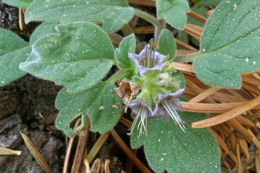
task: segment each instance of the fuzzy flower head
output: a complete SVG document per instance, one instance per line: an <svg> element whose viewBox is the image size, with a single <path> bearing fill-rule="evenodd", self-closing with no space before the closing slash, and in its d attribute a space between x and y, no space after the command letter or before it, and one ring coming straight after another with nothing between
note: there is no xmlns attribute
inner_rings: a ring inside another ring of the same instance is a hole
<svg viewBox="0 0 260 173"><path fill-rule="evenodd" d="M131 135L136 125L139 130L139 136L143 134L143 131L146 135L147 133L147 119L152 117L152 111L150 107L148 106L147 105L145 101L140 99L137 99L137 101L129 106L135 114L136 116L132 125L130 133ZM137 126L137 122L140 118L140 121Z"/></svg>
<svg viewBox="0 0 260 173"><path fill-rule="evenodd" d="M184 91L181 87L180 73L173 69L171 62L166 60L167 56L155 51L155 46L151 42L138 54L128 53L129 58L133 60L136 64L138 68L139 74L133 78L135 83L138 83L140 87L138 94L134 95L137 97L133 100L132 104L128 105L132 110L135 113L136 117L131 128L131 134L136 125L139 130L139 137L144 131L147 135L147 129L146 127L147 119L155 117L159 115L163 117L168 122L170 117L184 132L185 130L185 123L180 117L176 111L182 111L182 107L179 98ZM137 123L140 118L138 125Z"/></svg>
<svg viewBox="0 0 260 173"><path fill-rule="evenodd" d="M138 70L141 75L147 72L147 71L162 70L165 66L167 64L163 63L163 62L167 56L164 55L156 51L155 52L155 47L150 44L147 44L144 49L138 54L129 53L128 55L130 59L132 59L136 64L138 68Z"/></svg>

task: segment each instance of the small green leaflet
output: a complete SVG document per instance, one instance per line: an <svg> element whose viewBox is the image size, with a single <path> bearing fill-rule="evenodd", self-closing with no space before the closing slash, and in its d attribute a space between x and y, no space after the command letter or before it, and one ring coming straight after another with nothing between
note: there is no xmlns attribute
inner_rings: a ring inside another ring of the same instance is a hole
<svg viewBox="0 0 260 173"><path fill-rule="evenodd" d="M19 64L24 61L29 56L31 49L28 43L27 43L18 36L15 34L9 31L0 28L0 67L1 71L0 76L0 86L6 85L7 84L21 77L26 74L26 73L20 70L19 68Z"/></svg>
<svg viewBox="0 0 260 173"><path fill-rule="evenodd" d="M171 60L175 57L176 51L176 44L174 40L173 34L168 30L167 29L163 29L160 34L158 43L159 45L159 47L157 51L158 51L163 54L169 56L169 60Z"/></svg>
<svg viewBox="0 0 260 173"><path fill-rule="evenodd" d="M23 8L27 8L28 6L32 1L33 0L3 0L3 2L11 6L19 7Z"/></svg>
<svg viewBox="0 0 260 173"><path fill-rule="evenodd" d="M34 0L27 9L25 17L26 24L32 21L56 21L65 22L84 21L95 22L103 24L103 28L108 32L118 31L123 25L123 24L127 23L132 19L133 15L133 9L129 6L125 0L64 0Z"/></svg>
<svg viewBox="0 0 260 173"><path fill-rule="evenodd" d="M132 34L123 39L120 43L119 48L116 49L114 53L117 61L117 63L121 68L125 69L125 72L123 78L125 77L129 79L136 74L136 66L134 62L128 57L128 53L135 53L136 43L135 36L136 35Z"/></svg>
<svg viewBox="0 0 260 173"><path fill-rule="evenodd" d="M21 69L41 78L54 81L58 84L65 85L69 92L79 92L91 88L102 80L108 72L112 66L114 58L114 50L111 41L101 28L91 23L81 22L75 22L73 23L61 24L56 26L57 33L48 34L35 42L32 46L32 53L25 62L20 64Z"/></svg>
<svg viewBox="0 0 260 173"><path fill-rule="evenodd" d="M196 173L201 172L220 173L220 159L218 145L214 137L208 129L192 129L190 126L191 122L206 118L205 115L201 114L185 112L178 112L181 117L188 125L184 133L170 118L169 122L165 121L161 116L155 117L157 118L148 119L147 124L147 136L145 135L138 137L138 131L136 127L131 137L131 146L134 148L140 148L143 144L146 158L151 168L156 172L162 172L166 169L168 173Z"/></svg>
<svg viewBox="0 0 260 173"><path fill-rule="evenodd" d="M61 130L63 130L66 135L73 138L73 132L70 126L71 121L81 114L87 112L91 120L91 130L95 132L105 133L105 132L110 130L117 122L119 118L121 109L116 106L114 106L120 102L119 98L116 94L112 94L115 87L113 84L108 85L102 82L89 90L78 93L69 93L65 87L61 90L56 98L55 106L60 110L56 120L56 127Z"/></svg>
<svg viewBox="0 0 260 173"><path fill-rule="evenodd" d="M164 18L168 24L169 23L172 27L174 27L178 29L183 30L187 20L186 13L190 10L189 7L187 0L156 0L157 13L158 19L160 19Z"/></svg>
<svg viewBox="0 0 260 173"><path fill-rule="evenodd" d="M200 54L194 55L195 59L193 65L195 72L199 79L208 84L221 87L234 88L241 88L241 79L240 74L255 71L260 69L260 1L258 0L247 1L239 0L226 0L214 10L214 13L209 18L204 28L204 31L201 39Z"/></svg>

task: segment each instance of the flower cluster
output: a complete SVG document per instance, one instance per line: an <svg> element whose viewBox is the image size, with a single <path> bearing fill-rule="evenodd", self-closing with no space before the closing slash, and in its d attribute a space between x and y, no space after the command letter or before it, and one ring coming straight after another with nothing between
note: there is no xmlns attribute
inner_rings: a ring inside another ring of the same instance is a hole
<svg viewBox="0 0 260 173"><path fill-rule="evenodd" d="M175 70L171 66L170 62L167 62L167 56L155 51L155 46L148 44L139 54L135 54L131 53L128 54L129 58L133 60L137 64L139 76L134 78L136 83L140 86L141 92L136 96L135 100L131 101L132 103L127 105L135 113L136 117L131 128L130 135L137 124L139 131L139 137L143 132L147 134L147 119L160 115L167 121L169 120L169 116L184 132L185 130L185 123L180 117L176 111L182 111L182 107L180 103L179 98L184 91L184 89L180 89L180 82L178 78L174 77ZM136 122L140 119L139 123Z"/></svg>

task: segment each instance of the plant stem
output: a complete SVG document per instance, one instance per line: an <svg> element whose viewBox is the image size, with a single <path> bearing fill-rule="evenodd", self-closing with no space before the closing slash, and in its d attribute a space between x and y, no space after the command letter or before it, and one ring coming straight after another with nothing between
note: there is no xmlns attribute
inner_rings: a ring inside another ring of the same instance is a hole
<svg viewBox="0 0 260 173"><path fill-rule="evenodd" d="M162 27L155 26L154 37L154 41L157 42L159 38L159 36L163 28L164 30L165 26L165 22L163 19L159 21L162 21L160 22L162 25Z"/></svg>
<svg viewBox="0 0 260 173"><path fill-rule="evenodd" d="M156 42L158 39L159 35L161 31L165 26L164 22L163 24L162 22L151 15L141 10L134 8L134 14L139 17L149 22L154 25L155 29L154 41Z"/></svg>
<svg viewBox="0 0 260 173"><path fill-rule="evenodd" d="M117 72L106 81L106 84L110 84L110 83L114 82L119 79L124 72L124 70L120 70Z"/></svg>

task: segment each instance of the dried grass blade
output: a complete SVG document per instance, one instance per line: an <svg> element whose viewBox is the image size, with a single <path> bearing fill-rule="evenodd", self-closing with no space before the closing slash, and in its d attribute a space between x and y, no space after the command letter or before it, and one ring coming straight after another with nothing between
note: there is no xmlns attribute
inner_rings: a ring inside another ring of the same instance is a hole
<svg viewBox="0 0 260 173"><path fill-rule="evenodd" d="M246 102L230 103L219 103L221 104L213 103L195 103L185 102L181 102L182 106L184 111L190 112L207 113L222 113L238 107L240 107ZM198 127L197 122L195 122L195 127L193 128L204 128L202 127ZM202 126L203 125L205 120L202 120L203 122ZM210 119L205 119L208 120ZM216 117L218 117L217 115ZM213 118L215 118L214 116ZM218 124L220 124L219 122ZM217 125L216 123L215 125ZM210 122L211 124L211 121Z"/></svg>
<svg viewBox="0 0 260 173"><path fill-rule="evenodd" d="M236 143L237 145L236 137L233 132L230 137L231 143L231 147L234 152L236 149Z"/></svg>
<svg viewBox="0 0 260 173"><path fill-rule="evenodd" d="M183 56L185 57L177 57L179 58L183 60L180 61L176 60L178 58L176 57L176 59L174 59L178 62L186 62L184 60L186 55L192 54L198 52L198 51L193 50L189 50L177 49L177 55L176 56Z"/></svg>
<svg viewBox="0 0 260 173"><path fill-rule="evenodd" d="M221 137L214 131L211 129L212 134L213 134L218 142L218 143L220 147L220 149L221 147L227 156L230 152L227 145L226 145L225 141L223 141Z"/></svg>
<svg viewBox="0 0 260 173"><path fill-rule="evenodd" d="M246 76L242 78L244 82L246 82L256 86L260 86L260 79L257 78L253 76L249 75L250 76ZM256 74L255 72L254 74Z"/></svg>
<svg viewBox="0 0 260 173"><path fill-rule="evenodd" d="M110 166L110 160L108 158L105 162L105 167L104 165L105 168L104 169L105 173L110 173L110 169L109 164Z"/></svg>
<svg viewBox="0 0 260 173"><path fill-rule="evenodd" d="M84 163L86 169L85 172L87 173L91 173L89 164L87 158L86 160L85 158Z"/></svg>
<svg viewBox="0 0 260 173"><path fill-rule="evenodd" d="M66 148L66 153L64 161L63 170L62 172L65 173L69 172L68 171L70 156L72 148L74 141L75 138L73 137L74 138L69 138L69 141ZM73 128L74 131L79 125L81 119L78 119L75 124Z"/></svg>
<svg viewBox="0 0 260 173"><path fill-rule="evenodd" d="M239 139L239 141L238 141L243 153L244 153L246 162L249 162L250 160L250 154L249 154L247 142L243 139Z"/></svg>
<svg viewBox="0 0 260 173"><path fill-rule="evenodd" d="M1 156L6 155L21 155L21 151L9 149L8 148L0 147L0 154Z"/></svg>
<svg viewBox="0 0 260 173"><path fill-rule="evenodd" d="M93 159L94 159L96 155L107 139L109 137L110 133L111 132L107 132L107 133L102 134L91 149L89 153L87 158L89 163L91 163Z"/></svg>
<svg viewBox="0 0 260 173"><path fill-rule="evenodd" d="M76 173L80 171L80 166L81 168L82 161L84 154L85 149L87 141L88 141L88 135L90 124L90 120L88 120L87 123L84 128L79 131L79 140L77 146L76 152L74 157L73 164L71 170L71 172Z"/></svg>
<svg viewBox="0 0 260 173"><path fill-rule="evenodd" d="M198 20L199 21L204 22L202 23L206 23L207 19L199 14L195 12L190 10L187 14L189 16L193 18Z"/></svg>
<svg viewBox="0 0 260 173"><path fill-rule="evenodd" d="M134 29L134 33L137 34L149 34L154 33L154 27L152 26L144 26L142 27L137 27Z"/></svg>
<svg viewBox="0 0 260 173"><path fill-rule="evenodd" d="M24 29L24 15L25 11L24 13L25 10L22 8L19 8L19 27L22 32Z"/></svg>
<svg viewBox="0 0 260 173"><path fill-rule="evenodd" d="M226 166L226 167L228 170L228 172L231 172L231 168L229 164L225 159L224 161L221 162Z"/></svg>
<svg viewBox="0 0 260 173"><path fill-rule="evenodd" d="M241 166L240 152L239 144L237 144L236 148L236 150L237 162L238 160L237 165L238 173L242 173Z"/></svg>
<svg viewBox="0 0 260 173"><path fill-rule="evenodd" d="M260 142L259 141L250 129L248 129L248 131L252 136L252 141L257 148L257 149L256 153L259 154L260 152Z"/></svg>
<svg viewBox="0 0 260 173"><path fill-rule="evenodd" d="M260 154L257 154L255 157L255 162L256 172L259 173L260 173Z"/></svg>
<svg viewBox="0 0 260 173"><path fill-rule="evenodd" d="M236 156L232 151L230 151L229 156L235 163L237 166L238 162Z"/></svg>
<svg viewBox="0 0 260 173"><path fill-rule="evenodd" d="M123 151L133 162L136 166L141 172L150 173L152 172L142 163L128 147L120 137L114 129L112 129L111 132L111 134L115 140L118 144L119 146Z"/></svg>
<svg viewBox="0 0 260 173"><path fill-rule="evenodd" d="M177 62L173 62L172 65L174 69L184 72L187 72L194 73L194 71L192 65L188 64L181 63Z"/></svg>
<svg viewBox="0 0 260 173"><path fill-rule="evenodd" d="M43 170L47 173L52 173L52 170L46 161L42 156L40 153L31 141L26 135L21 132L22 133L20 133L27 147L37 162Z"/></svg>
<svg viewBox="0 0 260 173"><path fill-rule="evenodd" d="M128 3L132 5L139 5L144 6L155 7L156 6L155 1L147 0L128 0Z"/></svg>
<svg viewBox="0 0 260 173"><path fill-rule="evenodd" d="M202 34L203 28L199 26L191 24L189 24L187 23L184 28L184 30L185 32L193 37L198 41L200 41L201 36Z"/></svg>
<svg viewBox="0 0 260 173"><path fill-rule="evenodd" d="M203 100L212 95L221 89L216 87L211 87L204 91L200 94L193 98L194 99L189 100L189 102L193 103L197 103Z"/></svg>
<svg viewBox="0 0 260 173"><path fill-rule="evenodd" d="M132 122L124 117L121 117L120 120L120 122L124 124L126 127L130 129L132 125Z"/></svg>
<svg viewBox="0 0 260 173"><path fill-rule="evenodd" d="M237 120L243 125L250 127L253 127L254 129L255 125L253 122L246 118L242 116L239 116L235 118Z"/></svg>
<svg viewBox="0 0 260 173"><path fill-rule="evenodd" d="M240 106L236 107L233 109L220 115L207 119L200 121L192 123L192 127L195 128L203 128L213 126L224 122L236 117L237 116L255 107L260 104L260 95L255 98L245 103Z"/></svg>
<svg viewBox="0 0 260 173"><path fill-rule="evenodd" d="M175 39L176 44L177 44L182 47L188 50L195 51L197 52L199 50L195 48L185 43L184 43L181 41L177 39Z"/></svg>
<svg viewBox="0 0 260 173"><path fill-rule="evenodd" d="M245 129L236 119L232 119L226 122L228 123L228 124L242 134L246 139L247 140L249 141L252 140L253 136L246 130L248 129Z"/></svg>
<svg viewBox="0 0 260 173"><path fill-rule="evenodd" d="M102 171L102 164L100 159L98 157L94 162L91 167L90 173L99 173L100 171L101 169Z"/></svg>

